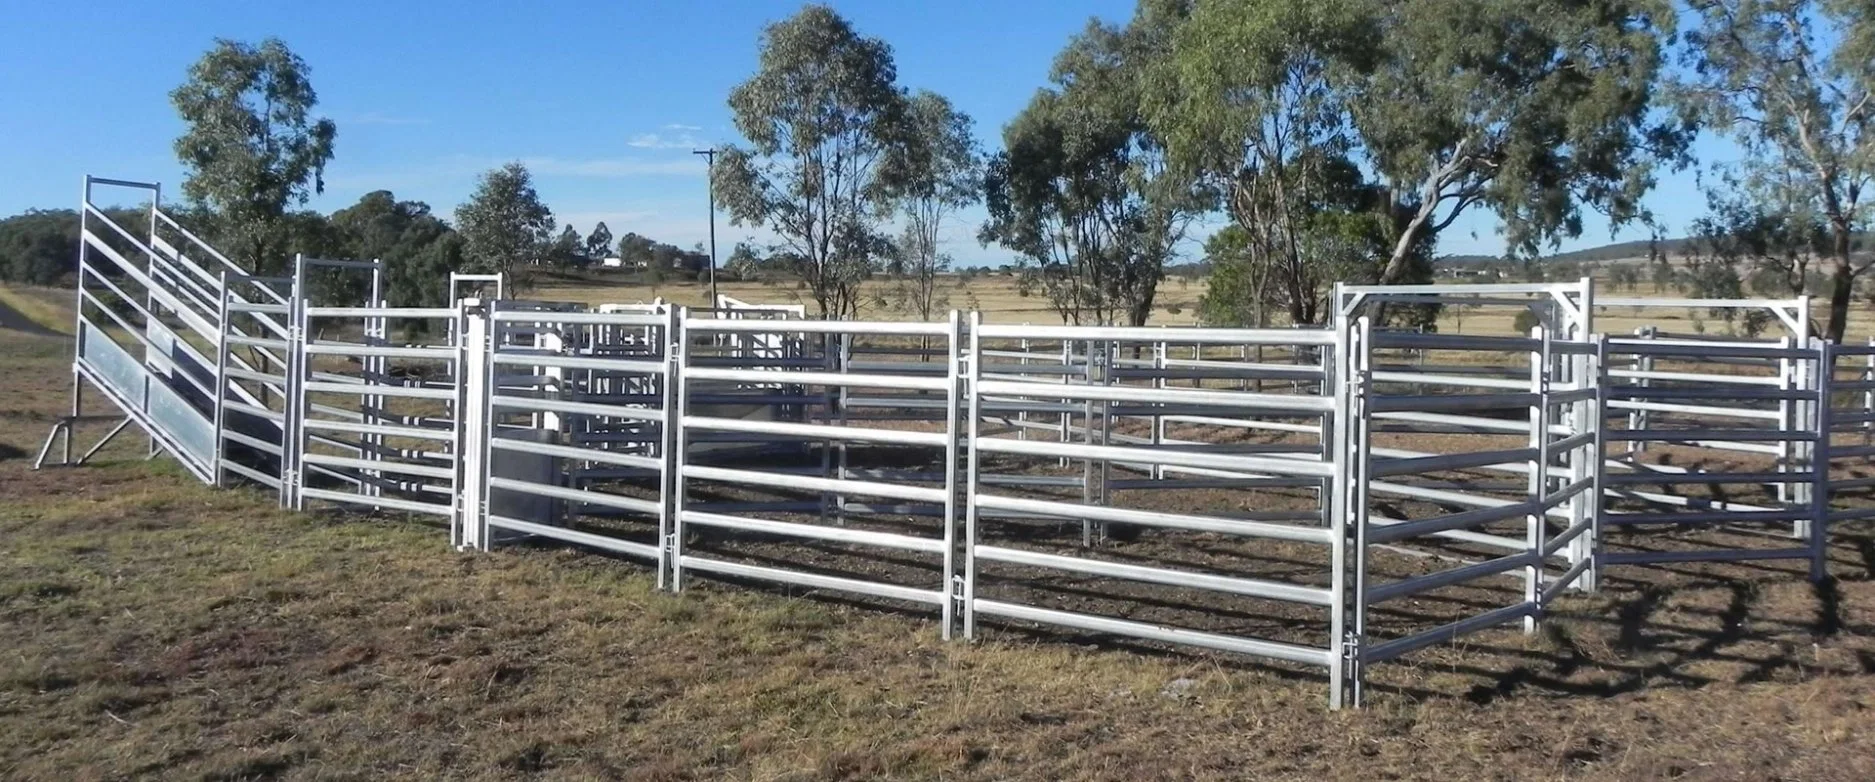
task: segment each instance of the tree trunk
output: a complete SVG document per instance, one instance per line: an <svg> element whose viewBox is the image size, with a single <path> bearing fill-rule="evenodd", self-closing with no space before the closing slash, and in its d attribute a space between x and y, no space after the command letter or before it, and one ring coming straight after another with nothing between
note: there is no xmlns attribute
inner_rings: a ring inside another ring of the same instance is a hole
<svg viewBox="0 0 1875 782"><path fill-rule="evenodd" d="M1833 227L1835 263L1830 299L1830 316L1825 337L1829 342L1840 344L1844 337L1853 293L1854 271L1851 259L1851 236L1847 225L1839 224Z"/></svg>

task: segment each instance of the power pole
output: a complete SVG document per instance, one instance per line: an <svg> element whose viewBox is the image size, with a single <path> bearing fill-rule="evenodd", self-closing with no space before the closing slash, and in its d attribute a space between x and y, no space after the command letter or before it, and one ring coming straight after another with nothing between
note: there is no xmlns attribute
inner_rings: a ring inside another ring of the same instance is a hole
<svg viewBox="0 0 1875 782"><path fill-rule="evenodd" d="M715 230L714 179L714 160L717 150L713 148L693 150L693 154L705 155L708 167L707 177L708 181L709 215L709 264L710 308L716 307L719 300L716 275L717 253Z"/></svg>

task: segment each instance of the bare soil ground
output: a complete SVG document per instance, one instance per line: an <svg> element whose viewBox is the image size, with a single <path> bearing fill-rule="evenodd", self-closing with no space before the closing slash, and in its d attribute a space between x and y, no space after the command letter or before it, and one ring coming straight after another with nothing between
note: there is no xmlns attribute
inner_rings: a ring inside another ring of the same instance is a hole
<svg viewBox="0 0 1875 782"><path fill-rule="evenodd" d="M30 471L30 456L69 400L68 339L0 329L0 736L0 776L23 779L400 777L407 778L617 777L635 779L1853 779L1875 779L1875 537L1866 526L1843 530L1830 550L1834 582L1814 588L1795 564L1612 570L1603 595L1571 597L1537 636L1505 628L1377 668L1367 710L1327 713L1321 676L1221 655L1117 644L1061 632L994 626L978 644L940 642L931 616L804 593L699 580L682 596L658 592L647 569L628 561L558 548L517 545L487 556L450 553L444 530L404 518L282 513L258 492L208 490L165 462L143 462L141 438L127 434L87 468ZM1308 572L1309 555L1275 546L1248 552L1212 538L1151 535L1105 547L1106 556L1186 557L1202 568ZM1267 605L1239 604L1197 614L1254 633L1306 630ZM1401 604L1418 621L1434 621L1505 593L1479 588ZM1079 530L1042 529L1030 545L1066 545ZM1265 510L1285 499L1208 498ZM721 544L749 556L773 555L772 545ZM1384 565L1400 575L1425 565L1404 559ZM81 447L109 424L84 426Z"/></svg>

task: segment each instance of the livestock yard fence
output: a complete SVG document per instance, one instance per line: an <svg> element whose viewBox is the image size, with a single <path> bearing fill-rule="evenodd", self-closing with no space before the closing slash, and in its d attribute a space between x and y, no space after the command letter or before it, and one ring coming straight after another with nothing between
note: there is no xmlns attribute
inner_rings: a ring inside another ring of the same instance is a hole
<svg viewBox="0 0 1875 782"><path fill-rule="evenodd" d="M133 425L204 483L259 485L287 508L340 507L429 516L447 525L454 548L483 551L529 541L558 541L640 560L671 591L702 577L839 593L933 616L943 638L977 638L989 628L1047 629L1217 650L1325 671L1330 706L1360 704L1366 667L1506 623L1533 630L1560 594L1599 589L1606 569L1691 561L1802 560L1822 580L1831 524L1870 517L1858 467L1875 455L1875 346L1832 345L1811 335L1807 300L1596 299L1593 284L1335 286L1327 326L1272 329L1009 325L954 311L942 322L809 320L799 308L721 300L693 310L658 302L593 306L508 298L500 277L457 275L442 307L386 307L385 267L376 261L296 259L283 275L251 274L167 217L156 186L87 178L83 207L72 413L49 435L39 461L75 464L73 436L89 388L111 404L114 435ZM1595 331L1594 317L1607 310L1744 312L1755 336ZM1418 308L1452 306L1530 311L1536 325L1525 334L1441 334L1386 326ZM91 203L94 187L146 190L150 224L125 228Z"/></svg>

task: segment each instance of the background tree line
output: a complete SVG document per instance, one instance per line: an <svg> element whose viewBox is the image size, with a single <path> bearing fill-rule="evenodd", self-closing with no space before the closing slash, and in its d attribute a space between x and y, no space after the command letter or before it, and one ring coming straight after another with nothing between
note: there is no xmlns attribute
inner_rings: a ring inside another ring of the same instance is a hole
<svg viewBox="0 0 1875 782"><path fill-rule="evenodd" d="M792 280L827 318L855 316L868 278L889 277L887 301L925 318L948 306L937 280L953 266L941 237L958 212L981 201L988 213L977 239L1016 253L1022 288L1044 297L1067 323L1145 323L1161 282L1199 219L1225 222L1205 243L1200 265L1211 273L1202 319L1221 325L1321 322L1331 283L1427 281L1442 233L1480 209L1501 223L1508 248L1501 271L1536 280L1570 270L1533 261L1583 232L1588 213L1661 230L1641 202L1660 172L1694 166L1690 142L1700 131L1731 138L1746 154L1701 178L1712 210L1692 226L1677 265L1651 244L1648 262L1608 266L1616 285L1693 288L1701 295L1818 293L1830 302L1827 335L1839 339L1868 260L1860 250L1875 150L1867 136L1875 76L1875 33L1868 4L1843 0L1364 0L1141 0L1125 22L1091 21L1057 54L1047 82L1002 130L999 149L979 149L970 117L941 95L900 85L890 44L863 34L830 8L813 4L762 32L757 71L727 96L742 142L723 150L709 176L732 223L761 229L768 242L737 246L729 261L740 276ZM519 163L485 173L450 221L383 191L327 218L305 210L337 148L337 127L319 116L307 66L275 39L256 46L219 40L171 96L188 129L175 146L188 174L183 190L200 231L258 271L278 270L294 252L385 258L400 304L422 300L448 270L505 271L524 287L541 267L585 264L614 250L610 228L558 226ZM0 222L0 272L17 279L49 280L70 243L69 218L47 211ZM615 252L653 279L706 270L708 256L626 233Z"/></svg>
<svg viewBox="0 0 1875 782"><path fill-rule="evenodd" d="M163 207L178 222L256 274L287 272L295 255L319 258L374 259L385 262L387 299L393 306L437 306L445 301L450 272L503 272L524 289L543 266L583 266L612 252L612 234L603 222L584 237L570 224L557 234L551 210L542 202L525 167L516 162L482 174L471 197L455 210L453 224L420 201L399 200L390 190L370 191L355 204L326 215L303 207L324 188L323 172L336 153L337 126L313 114L319 100L310 80L310 67L276 38L255 45L223 39L191 67L186 81L169 95L187 129L173 146L185 169L182 204ZM76 271L80 225L78 214L71 210L33 210L0 221L0 280L38 284L60 283ZM645 257L648 268L696 272L708 259L628 232L619 249ZM365 294L360 275L332 274L313 280L315 296L354 301ZM130 232L147 239L143 207L106 209L106 215Z"/></svg>

